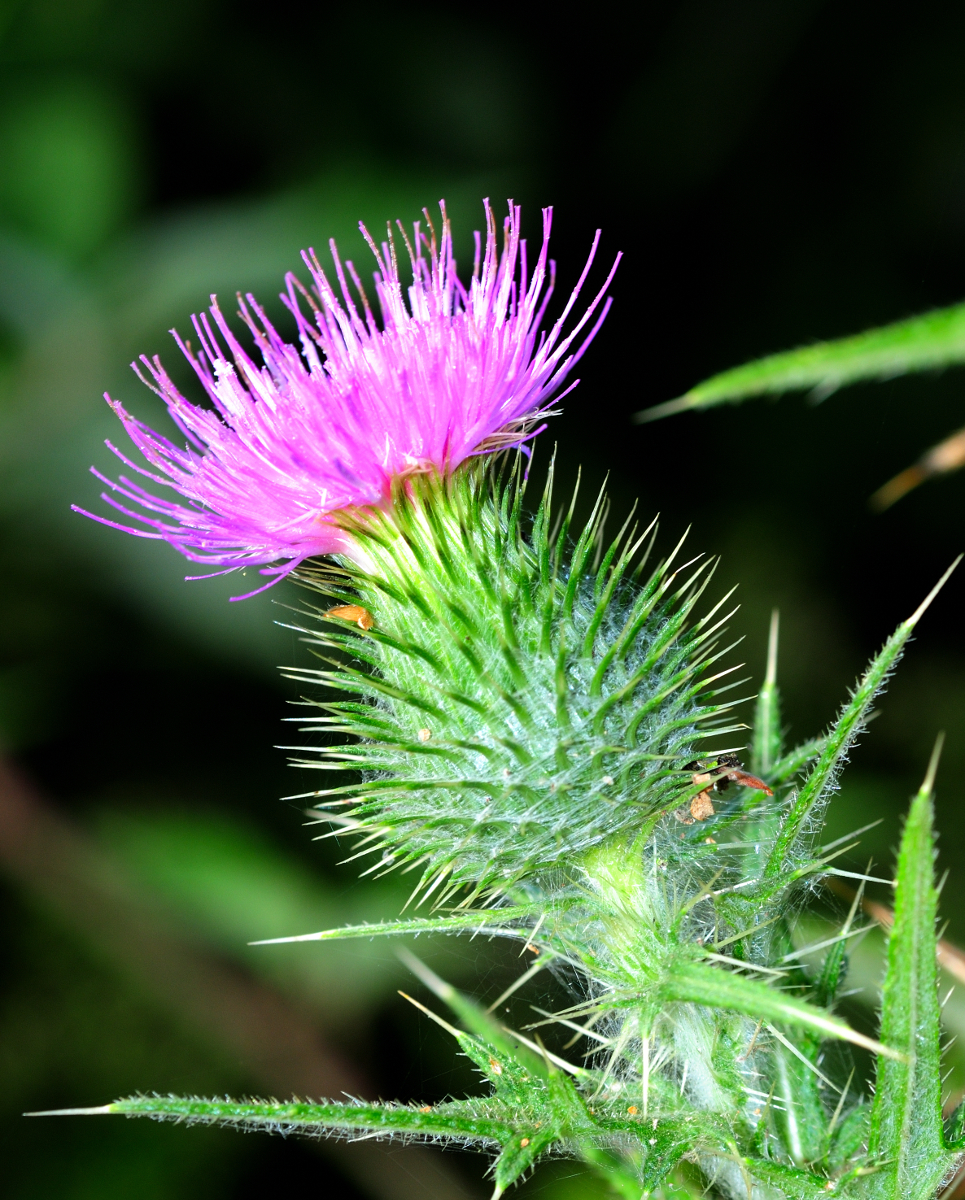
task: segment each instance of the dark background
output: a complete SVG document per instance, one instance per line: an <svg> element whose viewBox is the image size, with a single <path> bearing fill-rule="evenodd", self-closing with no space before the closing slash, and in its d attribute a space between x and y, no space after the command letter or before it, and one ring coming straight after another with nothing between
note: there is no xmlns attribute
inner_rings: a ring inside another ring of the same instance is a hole
<svg viewBox="0 0 965 1200"><path fill-rule="evenodd" d="M399 910L403 883L357 884L330 843L312 843L297 806L276 798L307 787L272 744L291 740L280 720L299 691L275 670L304 654L284 622L294 590L229 606L239 580L183 583L184 563L171 549L119 535L69 513L70 502L99 506L87 466L112 467L101 440L122 435L99 396L106 388L153 421L160 406L125 369L136 353L158 353L185 380L165 329L240 287L271 301L301 247L337 236L344 253L366 262L356 220L411 219L446 196L464 261L483 195L520 200L533 238L541 204L556 206L553 247L565 293L578 274L595 227L605 230L596 277L622 248L613 313L580 369L584 380L539 446L544 461L556 438L564 484L582 464L587 498L608 474L615 513L661 511L664 549L691 523L693 549L723 553L719 590L740 582L743 607L731 623L755 680L761 677L769 609L782 609L781 675L792 737L808 737L826 724L864 663L964 546L965 475L930 484L881 517L869 513L867 496L962 420L961 372L851 389L815 408L799 396L634 428L629 415L744 359L960 300L965 292L965 14L961 4L719 0L625 6L277 5L191 0L29 0L0 7L0 734L11 768L0 826L0 1086L5 1187L18 1200L247 1198L295 1187L344 1196L482 1195L476 1159L319 1153L305 1143L109 1120L24 1121L23 1110L99 1103L139 1090L290 1094L304 1084L295 1030L305 1027L322 1057L331 1047L366 1094L432 1099L473 1084L444 1039L394 993L409 977L386 945L247 950L249 938L302 932ZM831 820L835 834L882 816L858 853L888 871L904 802L921 777L936 731L948 732L938 791L949 937L965 940L960 777L965 766L964 575L930 611L852 765ZM512 956L474 944L415 947L452 978L492 999L520 968ZM527 1186L553 1199L601 1194L578 1170L544 1170ZM281 1007L259 1020L251 988Z"/></svg>

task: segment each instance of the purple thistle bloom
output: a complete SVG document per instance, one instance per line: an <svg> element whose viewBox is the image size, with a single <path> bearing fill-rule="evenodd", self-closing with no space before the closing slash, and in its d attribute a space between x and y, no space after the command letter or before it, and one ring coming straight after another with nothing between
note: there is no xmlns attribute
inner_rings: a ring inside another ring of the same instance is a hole
<svg viewBox="0 0 965 1200"><path fill-rule="evenodd" d="M487 232L484 250L477 232L474 271L468 290L458 280L444 204L440 242L427 217L428 236L416 222L412 242L398 224L414 273L405 298L392 234L380 250L361 226L378 264L374 285L382 317L379 327L351 262L342 263L331 241L338 294L312 251L302 255L315 285L310 292L289 272L282 300L296 319L301 348L284 342L251 295L239 300L240 314L255 340L263 365L256 364L233 335L213 296L210 313L192 319L202 349L196 354L173 333L204 387L214 409L193 405L179 392L156 357L133 365L138 376L160 396L188 444L182 449L106 397L151 469L142 468L108 442L123 463L159 487L173 489L187 503L160 497L124 475L116 482L91 469L112 490L102 498L146 529L121 524L74 507L78 512L137 536L166 540L190 560L223 568L214 575L256 564L275 582L312 556L334 553L365 561L353 538L340 526L339 512L390 503L393 480L418 471L451 472L471 456L524 444L542 430L541 417L606 317L609 299L582 338L616 271L619 255L603 287L565 337L562 329L574 308L599 244L598 230L586 266L558 321L547 334L538 329L554 286L555 264L547 259L552 209L543 211L543 245L530 278L518 207L511 204L500 255L493 212L486 201Z"/></svg>

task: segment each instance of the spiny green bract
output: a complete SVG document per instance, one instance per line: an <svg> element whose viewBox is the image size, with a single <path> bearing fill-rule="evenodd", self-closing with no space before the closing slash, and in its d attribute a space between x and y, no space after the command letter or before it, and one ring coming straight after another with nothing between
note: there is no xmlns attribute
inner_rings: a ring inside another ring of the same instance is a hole
<svg viewBox="0 0 965 1200"><path fill-rule="evenodd" d="M299 674L298 678L356 694L359 700L310 700L326 713L313 724L354 739L321 751L322 767L361 771L364 782L313 792L346 824L367 834L364 853L382 855L375 867L423 864L421 887L441 900L467 882L477 891L503 888L677 804L688 779L680 771L699 739L728 733L718 718L730 705L697 703L715 654L712 615L694 621L693 608L710 573L706 562L684 577L664 561L640 587L634 559L649 534L625 528L604 553L601 543L604 503L602 496L572 551L567 549L569 517L551 534L549 488L526 536L519 476L500 484L486 468L473 468L447 481L417 476L400 489L388 516L365 515L354 531L373 565L370 574L354 573L339 586L330 573L310 577L342 608L363 605L375 623L362 633L343 631L356 614L317 610L327 627L309 637L315 648L347 654L353 661Z"/></svg>

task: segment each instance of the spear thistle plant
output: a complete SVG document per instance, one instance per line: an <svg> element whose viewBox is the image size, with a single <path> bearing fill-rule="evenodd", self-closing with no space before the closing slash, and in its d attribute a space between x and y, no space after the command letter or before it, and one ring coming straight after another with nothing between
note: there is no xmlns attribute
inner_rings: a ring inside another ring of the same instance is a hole
<svg viewBox="0 0 965 1200"><path fill-rule="evenodd" d="M438 933L509 938L536 955L517 985L549 967L569 987L570 1001L526 1029L504 1027L486 998L462 995L405 951L411 969L450 1011L453 1022L426 1008L482 1076L477 1094L440 1103L260 1102L138 1095L92 1111L323 1136L370 1134L476 1147L492 1155L495 1197L550 1155L581 1158L626 1198L717 1192L732 1199L837 1195L928 1200L965 1155L965 1108L943 1120L936 988L931 766L906 823L898 864L895 914L878 1039L857 1032L834 1011L856 925L857 900L839 932L818 946L818 966L794 938L792 914L830 872L841 846L820 844L823 814L849 750L939 584L875 656L828 733L791 750L782 745L775 624L748 748L722 643L726 601L704 604L713 564L671 556L648 568L655 531L628 524L606 545L601 497L581 531L572 530L572 503L555 516L552 477L532 516L526 507L525 449L606 312L608 280L580 317L574 311L589 265L555 326L540 334L547 298L549 213L531 277L512 205L499 252L492 214L468 287L458 282L448 226L402 239L413 277L405 298L395 240L376 248L379 322L351 265L335 259L337 293L311 254L312 291L290 277L284 297L296 319L301 350L284 343L251 296L240 305L263 364L247 355L218 310L196 324L202 350L191 358L215 410L190 405L155 360L145 365L188 445L183 448L116 409L149 468L123 461L182 499L165 500L123 477L105 498L146 528L119 527L168 541L189 558L225 569L256 563L274 580L288 573L309 589L300 626L321 664L296 676L311 685L304 728L328 739L295 749L304 767L325 773L306 796L372 872L411 871L412 910L393 921L278 939L312 941ZM875 1055L876 1088L864 1095L849 1064L850 1045ZM748 749L751 776L733 764Z"/></svg>

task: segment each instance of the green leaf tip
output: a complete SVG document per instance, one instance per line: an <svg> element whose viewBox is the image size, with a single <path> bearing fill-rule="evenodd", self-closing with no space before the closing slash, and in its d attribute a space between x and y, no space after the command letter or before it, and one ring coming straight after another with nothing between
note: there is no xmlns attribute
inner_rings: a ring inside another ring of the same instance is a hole
<svg viewBox="0 0 965 1200"><path fill-rule="evenodd" d="M540 1056L520 1047L515 1035L500 1025L492 1015L492 1010L487 1010L441 978L416 956L403 947L396 950L396 954L412 973L458 1016L463 1025L475 1036L482 1039L496 1050L516 1058L530 1070L537 1074L543 1074L544 1060ZM542 969L547 963L538 961L535 968ZM527 975L536 972L532 969Z"/></svg>
<svg viewBox="0 0 965 1200"><path fill-rule="evenodd" d="M942 589L965 555L959 554L912 615L904 623L909 630L913 629Z"/></svg>
<svg viewBox="0 0 965 1200"><path fill-rule="evenodd" d="M925 778L920 789L921 793L930 797L933 792L935 780L945 740L945 732L941 731L938 735L930 759Z"/></svg>
<svg viewBox="0 0 965 1200"><path fill-rule="evenodd" d="M758 694L753 729L751 767L756 774L766 778L770 776L781 758L783 738L781 725L780 696L777 684L777 671L779 632L779 612L774 608L770 621L765 679Z"/></svg>
<svg viewBox="0 0 965 1200"><path fill-rule="evenodd" d="M765 686L775 686L777 681L777 669L779 638L780 618L779 610L775 607L772 611L769 629L767 660L765 679Z"/></svg>
<svg viewBox="0 0 965 1200"><path fill-rule="evenodd" d="M702 407L700 393L690 392L682 396L634 413L631 419L634 424L644 424L696 408Z"/></svg>
<svg viewBox="0 0 965 1200"><path fill-rule="evenodd" d="M398 994L451 1035L458 1041L462 1041L467 1035L453 1026L420 1002L399 988Z"/></svg>

